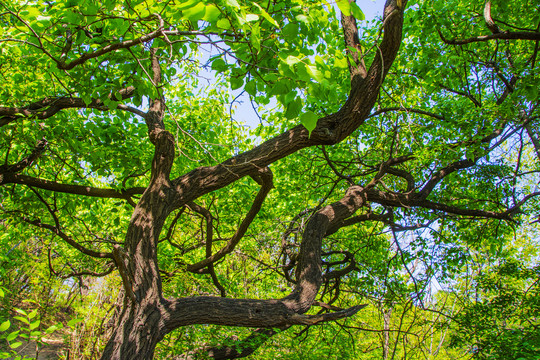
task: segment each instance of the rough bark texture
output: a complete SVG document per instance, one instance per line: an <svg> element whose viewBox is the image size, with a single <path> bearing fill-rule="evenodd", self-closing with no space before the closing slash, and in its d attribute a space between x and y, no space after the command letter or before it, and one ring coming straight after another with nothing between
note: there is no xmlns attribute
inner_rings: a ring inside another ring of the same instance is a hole
<svg viewBox="0 0 540 360"><path fill-rule="evenodd" d="M384 36L376 57L367 72L360 61L351 68L355 79L350 95L341 110L320 120L310 138L304 126L298 126L248 151L215 166L198 168L173 180L168 179L174 156L174 138L165 129L163 120L164 98L151 100L149 112L144 116L148 127L149 137L155 148L150 184L136 206L127 233L124 249L117 249L114 257L123 279L126 296L125 303L112 336L105 349L101 359L150 359L158 342L169 332L181 326L196 324L212 324L264 328L281 328L293 325L310 325L351 316L364 306L358 306L345 310L319 315L304 315L313 304L322 282L321 259L321 245L326 234L335 229L367 202L366 190L358 186L351 186L342 199L318 211L310 220L303 235L296 271L297 283L292 293L281 299L262 300L203 297L168 299L163 298L156 254L158 239L165 221L171 212L205 194L228 185L245 176L261 176L268 165L308 146L336 144L346 138L366 120L377 98L380 86L394 59L400 46L404 2L388 1L385 9ZM346 41L359 42L355 36L356 23L346 18L343 24L346 35ZM153 83L158 84L161 78L158 58L151 51ZM254 217L272 183L264 180L262 197L248 217ZM212 263L213 258L194 265L194 271ZM234 241L214 258L219 257L235 246ZM238 237L242 236L245 229L241 227Z"/></svg>

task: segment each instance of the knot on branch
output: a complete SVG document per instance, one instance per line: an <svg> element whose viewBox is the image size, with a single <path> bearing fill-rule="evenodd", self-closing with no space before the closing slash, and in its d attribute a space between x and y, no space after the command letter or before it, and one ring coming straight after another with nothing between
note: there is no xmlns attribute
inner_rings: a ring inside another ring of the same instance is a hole
<svg viewBox="0 0 540 360"><path fill-rule="evenodd" d="M367 199L366 190L362 187L358 185L353 185L347 189L344 199L347 204L354 207L354 211L361 207L367 203Z"/></svg>

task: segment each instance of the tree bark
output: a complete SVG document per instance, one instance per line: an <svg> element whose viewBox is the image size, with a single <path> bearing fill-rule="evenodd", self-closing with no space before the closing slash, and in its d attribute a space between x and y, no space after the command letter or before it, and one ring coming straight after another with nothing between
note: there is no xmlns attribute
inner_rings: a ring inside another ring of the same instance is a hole
<svg viewBox="0 0 540 360"><path fill-rule="evenodd" d="M245 176L257 176L266 166L303 148L320 144L334 144L344 139L362 124L368 116L377 98L380 86L394 59L400 46L404 1L388 0L385 9L384 36L376 56L365 77L355 82L348 99L339 112L319 120L317 127L309 137L305 127L299 126L219 165L200 168L170 181L170 172L174 158L174 137L165 129L163 120L164 98L157 98L150 101L150 110L145 116L150 140L155 146L150 183L136 206L127 231L124 249L115 249L114 258L122 278L126 295L123 309L101 359L152 359L156 344L168 333L181 326L196 324L210 324L262 328L281 328L293 325L312 325L354 315L363 305L340 311L317 315L305 315L312 305L322 283L321 252L322 241L330 229L334 229L366 203L366 190L358 186L351 186L342 199L321 209L309 221L303 235L296 272L297 285L291 294L281 299L260 300L252 299L233 299L210 296L174 299L163 299L157 256L158 239L164 223L171 212L205 194L228 185ZM161 72L155 51L151 49L153 84L160 84Z"/></svg>

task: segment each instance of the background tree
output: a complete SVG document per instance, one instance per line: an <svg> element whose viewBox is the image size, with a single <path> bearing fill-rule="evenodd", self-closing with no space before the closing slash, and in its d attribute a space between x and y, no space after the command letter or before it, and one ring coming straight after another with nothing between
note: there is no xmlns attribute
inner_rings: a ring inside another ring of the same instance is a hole
<svg viewBox="0 0 540 360"><path fill-rule="evenodd" d="M298 336L314 331L379 331L376 358L439 353L449 328L458 335L451 344L471 343L460 328L472 312L469 301L490 302L490 292L472 299L470 281L476 273L517 261L519 269L532 268L536 253L531 235L520 249L512 245L523 221L528 222L537 212L538 124L537 59L540 17L534 2L426 2L386 1L383 18L372 26L357 27L364 15L354 2L337 1L340 17L333 6L317 1L241 2L231 0L210 2L90 1L80 2L2 3L1 62L5 84L0 95L1 157L0 175L5 254L19 250L18 239L24 239L24 249L34 249L53 275L70 280L116 273L121 281L119 306L114 308L102 359L147 359L165 351L181 327L199 324L255 328L241 338L216 343L207 329L202 342L195 333L182 335L189 348L181 348L184 357L238 358L252 353L270 339L302 326ZM275 107L261 112L261 124L250 133L230 119L228 88L244 90L254 104ZM379 329L364 325L361 316L312 331L314 325L351 317L368 304L382 317ZM529 273L516 290L528 292L535 280ZM18 269L29 266L7 256L7 268ZM16 283L2 284L16 297ZM328 349L312 347L315 359ZM212 77L208 87L202 76Z"/></svg>

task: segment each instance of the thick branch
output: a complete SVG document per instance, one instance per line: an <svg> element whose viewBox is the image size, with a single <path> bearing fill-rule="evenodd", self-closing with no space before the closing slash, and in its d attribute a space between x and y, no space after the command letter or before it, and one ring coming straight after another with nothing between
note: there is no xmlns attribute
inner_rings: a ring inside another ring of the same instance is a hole
<svg viewBox="0 0 540 360"><path fill-rule="evenodd" d="M97 99L92 100L88 105L81 98L71 97L58 97L56 98L46 98L32 103L24 107L0 107L0 127L10 123L15 120L26 117L35 117L39 119L45 119L51 117L61 110L71 108L91 108L104 111L110 110L101 100ZM116 98L112 93L109 98L116 101L124 100L132 97L135 93L135 87L128 87L118 91L120 98ZM122 110L126 110L137 114L144 117L144 113L136 109L124 105L118 107Z"/></svg>
<svg viewBox="0 0 540 360"><path fill-rule="evenodd" d="M357 81L359 81L365 78L367 74L367 70L364 62L362 48L359 40L358 29L355 17L351 15L346 17L342 12L341 17L341 22L344 35L345 44L348 56L347 60L351 76L351 80L353 84ZM355 0L349 0L353 2Z"/></svg>
<svg viewBox="0 0 540 360"><path fill-rule="evenodd" d="M43 139L39 140L34 148L30 154L15 164L11 165L4 165L0 166L0 184L2 184L3 174L8 173L12 173L14 174L19 172L30 165L45 152L48 143L44 137Z"/></svg>
<svg viewBox="0 0 540 360"><path fill-rule="evenodd" d="M486 25L490 31L494 34L499 33L500 31L498 27L494 22L491 16L491 0L487 0L485 3L484 10L483 14Z"/></svg>
<svg viewBox="0 0 540 360"><path fill-rule="evenodd" d="M387 107L389 108L384 108L376 111L369 116L370 118L373 117L380 115L380 114L392 111L403 111L409 113L414 113L428 116L433 117L439 120L446 120L443 116L423 110L419 109L400 107Z"/></svg>
<svg viewBox="0 0 540 360"><path fill-rule="evenodd" d="M264 300L236 299L201 296L202 297L184 298L170 301L163 313L163 319L169 328L162 329L166 332L181 326L206 323L220 325L250 327L283 327L293 325L315 325L325 322L334 321L352 316L368 305L360 305L336 312L317 315L304 315L294 312L282 300Z"/></svg>
<svg viewBox="0 0 540 360"><path fill-rule="evenodd" d="M531 122L527 122L525 126L525 128L530 139L533 144L537 157L538 160L540 160L540 141L534 133L534 132L530 123Z"/></svg>
<svg viewBox="0 0 540 360"><path fill-rule="evenodd" d="M243 358L252 354L271 337L281 332L282 330L271 329L267 328L261 328L254 331L246 338L241 341L237 342L233 346L209 347L205 348L204 350L207 354L209 358L219 360Z"/></svg>
<svg viewBox="0 0 540 360"><path fill-rule="evenodd" d="M369 213L360 215L348 218L339 223L336 224L330 228L328 230L325 236L329 236L340 230L341 228L353 225L362 222L368 221L372 221L389 222L389 214L376 214L371 212Z"/></svg>
<svg viewBox="0 0 540 360"><path fill-rule="evenodd" d="M419 198L425 199L431 192L440 181L450 174L459 170L468 168L476 164L476 161L466 159L457 161L443 168L436 172L424 186L418 194Z"/></svg>
<svg viewBox="0 0 540 360"><path fill-rule="evenodd" d="M533 40L537 41L540 40L540 33L536 32L528 32L524 31L518 32L502 32L486 35L478 36L460 40L454 39L450 40L445 38L441 31L438 29L439 34L441 38L446 44L453 45L462 45L477 42L483 42L497 39L516 40Z"/></svg>
<svg viewBox="0 0 540 360"><path fill-rule="evenodd" d="M352 186L341 200L325 207L314 214L306 226L299 253L299 259L296 273L297 284L292 293L283 299L270 300L233 299L210 297L184 298L169 301L162 315L169 331L183 325L209 323L236 326L259 327L278 327L301 324L310 325L325 321L330 321L353 315L364 306L328 314L309 316L303 315L312 305L322 283L321 254L322 240L331 227L347 218L365 204L364 189L358 186Z"/></svg>
<svg viewBox="0 0 540 360"><path fill-rule="evenodd" d="M7 174L0 175L0 185L13 183L14 184L21 184L49 191L94 197L105 198L112 198L127 199L136 194L142 194L146 188L138 187L132 188L120 191L118 190L80 185L64 184L48 180L42 179L20 174L7 173Z"/></svg>
<svg viewBox="0 0 540 360"><path fill-rule="evenodd" d="M437 210L452 214L475 217L501 219L506 220L511 220L510 215L506 212L498 212L474 209L468 209L440 203L430 201L423 199L417 194L412 193L407 194L384 192L373 188L366 191L368 201L391 207L403 207L407 208L416 207L421 207L429 209Z"/></svg>
<svg viewBox="0 0 540 360"><path fill-rule="evenodd" d="M403 11L406 1L400 1L401 7L395 0L387 2L383 29L384 33L383 39L365 80L352 86L350 95L344 106L338 112L318 120L317 125L309 137L308 131L301 125L297 126L282 134L265 142L251 150L235 156L216 166L198 168L172 181L172 183L179 195L176 206L180 207L200 196L223 187L247 175L254 175L261 169L283 158L304 148L317 145L336 144L347 137L367 119L376 100L381 84L396 56L401 43L402 35Z"/></svg>

